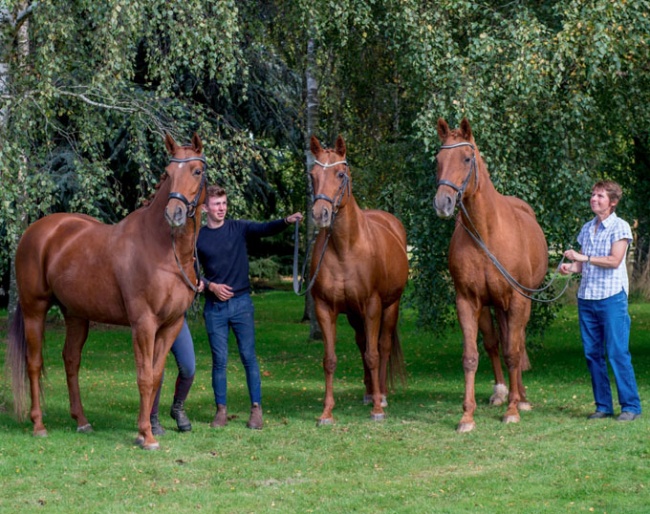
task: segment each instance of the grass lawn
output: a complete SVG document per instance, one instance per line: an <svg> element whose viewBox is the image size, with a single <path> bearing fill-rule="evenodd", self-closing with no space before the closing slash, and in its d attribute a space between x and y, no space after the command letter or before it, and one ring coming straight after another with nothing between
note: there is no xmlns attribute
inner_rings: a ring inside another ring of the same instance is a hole
<svg viewBox="0 0 650 514"><path fill-rule="evenodd" d="M249 405L243 371L233 341L229 369L229 414L237 416L219 431L208 427L214 413L208 345L201 316L190 322L197 353L197 377L186 406L194 427L191 433L179 434L168 414L176 371L173 357L168 360L160 413L168 434L159 438L162 450L150 453L134 446L138 400L130 335L127 329L99 326L92 330L84 354L80 379L86 413L95 430L92 434L77 434L69 413L62 359L63 329L54 322L47 331L45 395L47 438L31 437L31 422L18 423L10 411L11 396L1 351L0 410L0 512L145 512L298 513L397 512L648 513L650 508L650 410L632 424L612 420L586 421L586 416L594 410L590 382L579 339L575 306L565 306L552 328L529 351L533 369L523 376L533 411L521 413L521 423L504 425L500 420L505 409L487 405L493 382L487 357L482 356L477 379L477 429L465 435L454 432L462 411L463 380L460 330L434 335L417 329L413 313L403 312L400 329L409 380L390 397L385 422L370 422L370 407L362 405L363 386L360 356L344 317L340 319L337 372L335 378L335 426L317 427L323 399L322 344L307 341L308 326L300 323L304 300L285 290L255 295L258 352L261 366L265 428L259 432L245 429ZM631 348L644 408L650 396L650 304L634 304Z"/></svg>

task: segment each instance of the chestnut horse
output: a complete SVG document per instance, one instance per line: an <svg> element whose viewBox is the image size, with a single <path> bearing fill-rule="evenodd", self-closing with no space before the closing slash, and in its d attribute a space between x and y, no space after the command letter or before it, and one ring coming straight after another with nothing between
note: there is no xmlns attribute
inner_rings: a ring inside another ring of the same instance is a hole
<svg viewBox="0 0 650 514"><path fill-rule="evenodd" d="M344 312L355 332L355 339L363 360L365 389L364 403L373 403L371 419L382 420L385 414L387 387L387 375L397 374L403 380L403 358L397 331L400 299L408 278L408 260L406 250L406 233L400 221L389 213L378 210L361 210L352 194L350 169L346 160L346 145L341 135L337 138L334 149L323 149L317 139L311 136L311 151L316 159L311 174L314 192L313 219L320 230L315 243L311 263L311 277L317 274L311 290L314 301L315 313L324 338L325 399L323 412L319 419L319 424L333 424L332 410L335 404L333 393L333 377L337 363L335 349L337 316Z"/></svg>
<svg viewBox="0 0 650 514"><path fill-rule="evenodd" d="M63 352L72 418L76 420L79 433L92 431L82 406L78 377L82 350L88 335L90 321L131 326L140 401L137 444L146 449L157 449L159 445L151 432L150 413L155 394L159 387L167 354L182 326L185 313L197 292L198 279L195 268L196 209L204 200L206 163L200 138L195 133L191 146L178 146L168 134L165 138L166 149L172 157L155 195L148 205L137 209L116 225L107 225L87 215L58 213L47 216L31 224L22 236L16 251L15 262L19 301L9 334L8 360L11 364L16 413L22 418L26 409L26 373L29 379L31 396L31 416L34 436L46 436L47 432L42 419L40 378L43 370L42 349L46 315L51 305L59 305L65 320L66 334Z"/></svg>
<svg viewBox="0 0 650 514"><path fill-rule="evenodd" d="M499 338L508 372L510 388L507 408L503 421L507 423L520 421L519 408L529 410L520 373L528 364L525 346L525 331L531 312L531 298L521 291L531 291L543 282L548 267L547 244L543 233L530 206L518 198L502 195L495 189L475 142L469 122L463 118L459 129L451 130L443 118L438 120L437 129L442 145L437 156L437 192L433 203L438 217L452 217L457 201L461 207L449 248L449 269L455 286L457 314L463 334L463 365L465 377L464 413L458 427L459 432L471 431L475 426L473 415L476 407L475 394L475 375L478 365L477 336L480 329L494 370L498 389L505 389L499 357ZM499 335L494 331L490 306L494 309L499 329Z"/></svg>

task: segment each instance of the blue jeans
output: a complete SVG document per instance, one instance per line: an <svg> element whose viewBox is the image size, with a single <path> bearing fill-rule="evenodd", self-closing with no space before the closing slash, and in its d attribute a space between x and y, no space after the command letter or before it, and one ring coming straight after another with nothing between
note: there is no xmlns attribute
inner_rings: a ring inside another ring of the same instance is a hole
<svg viewBox="0 0 650 514"><path fill-rule="evenodd" d="M629 349L630 319L626 292L622 291L611 297L600 300L588 300L578 299L579 322L584 351L592 382L592 387L597 411L613 414L612 395L606 358L608 359L613 371L618 392L618 400L623 412L641 413L640 401Z"/></svg>
<svg viewBox="0 0 650 514"><path fill-rule="evenodd" d="M227 385L226 371L228 359L228 343L229 329L232 329L237 342L240 358L244 368L251 404L256 403L261 404L261 382L259 366L255 351L254 307L249 294L243 294L224 302L214 302L210 300L206 300L204 308L204 317L212 354L212 384L216 405L226 405Z"/></svg>
<svg viewBox="0 0 650 514"><path fill-rule="evenodd" d="M194 379L196 366L194 347L192 337L186 319L185 319L181 329L171 348L171 352L175 358L178 369L178 374L175 387L174 400L185 402ZM160 397L164 375L154 400L151 414L158 414Z"/></svg>

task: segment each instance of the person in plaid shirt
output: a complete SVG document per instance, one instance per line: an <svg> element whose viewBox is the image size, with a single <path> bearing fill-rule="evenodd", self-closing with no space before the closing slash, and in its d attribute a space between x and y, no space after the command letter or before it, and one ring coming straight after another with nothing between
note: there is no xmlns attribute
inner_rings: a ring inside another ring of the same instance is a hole
<svg viewBox="0 0 650 514"><path fill-rule="evenodd" d="M596 410L588 419L601 419L613 416L613 402L607 364L608 359L614 373L621 411L617 421L632 421L641 415L641 404L629 350L630 320L628 309L628 296L629 284L625 257L632 238L631 226L614 212L622 196L621 186L612 181L600 181L592 187L590 205L595 217L583 226L578 236L580 251L570 250L564 251L564 257L573 262L561 264L559 272L563 274L582 273L578 295L578 308L579 322L584 351L591 378Z"/></svg>

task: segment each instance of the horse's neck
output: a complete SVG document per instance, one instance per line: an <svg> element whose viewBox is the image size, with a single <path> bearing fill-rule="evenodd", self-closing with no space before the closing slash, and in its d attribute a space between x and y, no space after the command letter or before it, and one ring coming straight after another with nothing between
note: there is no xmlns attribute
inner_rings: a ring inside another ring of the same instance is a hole
<svg viewBox="0 0 650 514"><path fill-rule="evenodd" d="M359 239L363 238L367 227L367 223L363 212L352 195L345 206L339 210L336 216L332 230L332 245L339 251L345 251L354 246Z"/></svg>
<svg viewBox="0 0 650 514"><path fill-rule="evenodd" d="M488 223L488 218L492 217L493 213L498 212L500 205L500 195L494 186L484 165L482 165L478 171L477 189L470 194L463 197L463 204L468 214L471 219L471 223L480 230L480 226ZM464 220L467 224L470 220ZM462 217L465 218L464 212Z"/></svg>
<svg viewBox="0 0 650 514"><path fill-rule="evenodd" d="M169 179L162 184L149 205L138 210L139 226L142 233L143 237L149 240L153 239L162 243L162 247L171 249L172 230L165 218L165 209L168 202L169 192ZM192 220L188 218L184 227L177 229L173 232L173 236L176 252L181 260L193 256L194 245L193 236L193 225Z"/></svg>

